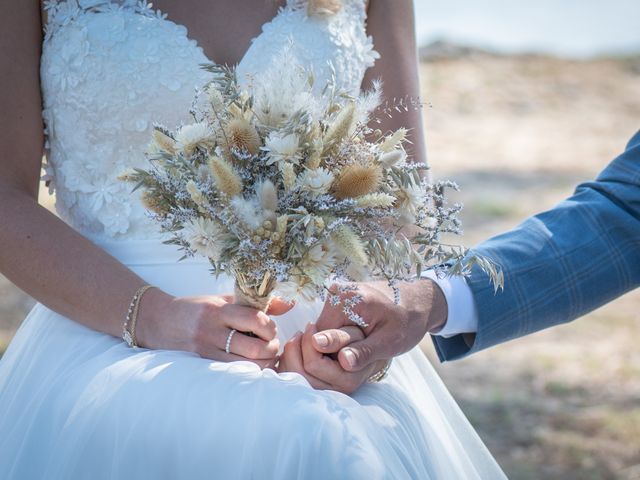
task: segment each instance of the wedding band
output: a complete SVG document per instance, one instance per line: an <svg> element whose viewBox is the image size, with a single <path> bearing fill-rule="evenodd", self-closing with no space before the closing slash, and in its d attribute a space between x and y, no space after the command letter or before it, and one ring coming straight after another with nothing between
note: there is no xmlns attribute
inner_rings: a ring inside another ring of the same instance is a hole
<svg viewBox="0 0 640 480"><path fill-rule="evenodd" d="M233 336L236 332L236 330L234 329L232 329L229 334L226 340L225 351L227 354L231 353L230 350L231 341Z"/></svg>
<svg viewBox="0 0 640 480"><path fill-rule="evenodd" d="M375 383L379 382L388 376L389 370L391 366L392 362L392 359L389 359L383 368L379 371L371 375L367 380L368 383Z"/></svg>

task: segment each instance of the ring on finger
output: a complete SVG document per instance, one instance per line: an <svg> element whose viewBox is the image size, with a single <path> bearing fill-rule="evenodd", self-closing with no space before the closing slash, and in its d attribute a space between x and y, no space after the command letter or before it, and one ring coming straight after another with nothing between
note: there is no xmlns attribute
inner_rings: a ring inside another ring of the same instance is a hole
<svg viewBox="0 0 640 480"><path fill-rule="evenodd" d="M227 354L231 353L230 350L231 343L233 335L235 334L237 330L233 329L229 332L229 333L227 337L225 347L225 351Z"/></svg>

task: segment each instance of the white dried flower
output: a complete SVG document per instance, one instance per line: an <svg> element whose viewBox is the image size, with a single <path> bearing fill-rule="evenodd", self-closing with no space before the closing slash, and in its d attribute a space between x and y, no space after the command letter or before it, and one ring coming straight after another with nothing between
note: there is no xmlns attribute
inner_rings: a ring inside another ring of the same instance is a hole
<svg viewBox="0 0 640 480"><path fill-rule="evenodd" d="M316 169L306 169L298 178L298 184L302 190L310 193L315 196L326 194L329 190L334 181L335 177L333 173L324 168L318 168Z"/></svg>
<svg viewBox="0 0 640 480"><path fill-rule="evenodd" d="M192 155L197 147L203 147L207 149L213 148L214 142L212 131L206 121L182 126L176 133L175 138L177 149L187 155Z"/></svg>
<svg viewBox="0 0 640 480"><path fill-rule="evenodd" d="M287 162L295 164L299 163L301 158L300 156L299 137L295 134L282 135L278 133L271 133L267 138L265 142L265 149L268 153L267 165L271 165L277 163Z"/></svg>
<svg viewBox="0 0 640 480"><path fill-rule="evenodd" d="M292 302L301 299L307 302L311 302L317 299L318 295L317 288L311 280L303 276L299 277L292 277L292 279L287 281L278 283L275 288L275 295L287 302Z"/></svg>
<svg viewBox="0 0 640 480"><path fill-rule="evenodd" d="M406 159L406 152L401 149L396 149L381 155L380 160L381 164L388 168L392 167L396 165L400 165L404 163Z"/></svg>
<svg viewBox="0 0 640 480"><path fill-rule="evenodd" d="M400 222L404 224L415 224L417 211L425 202L425 190L419 185L411 184L407 186L401 186L398 190L394 192L398 200L397 209L400 215L399 218Z"/></svg>
<svg viewBox="0 0 640 480"><path fill-rule="evenodd" d="M229 236L224 231L221 226L211 219L198 217L185 223L183 227L183 234L191 249L196 253L209 258L215 261L219 261L221 254L226 242L229 240Z"/></svg>
<svg viewBox="0 0 640 480"><path fill-rule="evenodd" d="M318 286L322 285L328 278L336 264L335 250L330 243L324 243L322 244L317 244L307 251L300 263L300 269Z"/></svg>

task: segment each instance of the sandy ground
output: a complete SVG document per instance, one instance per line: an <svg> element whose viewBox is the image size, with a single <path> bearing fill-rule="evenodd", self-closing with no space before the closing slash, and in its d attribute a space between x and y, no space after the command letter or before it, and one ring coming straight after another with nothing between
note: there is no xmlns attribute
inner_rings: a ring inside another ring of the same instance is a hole
<svg viewBox="0 0 640 480"><path fill-rule="evenodd" d="M423 100L429 103L425 111L430 160L436 177L456 180L464 190L454 198L467 204L463 217L466 231L462 241L469 246L491 235L512 227L529 214L549 207L570 193L576 183L591 178L622 150L626 141L640 126L640 59L602 60L579 62L540 57L495 57L478 54L456 59L443 59L422 64ZM439 365L429 339L423 345L451 391L511 479L640 479L640 320L640 292L634 292L578 321L502 345L462 361ZM0 352L33 304L32 300L0 275Z"/></svg>
<svg viewBox="0 0 640 480"><path fill-rule="evenodd" d="M508 58L474 55L470 57L425 63L422 70L425 117L430 159L435 177L457 180L463 191L454 197L466 205L463 220L466 232L462 241L469 246L492 235L513 227L528 215L550 207L571 193L577 182L592 178L623 149L626 142L640 127L640 61L636 59L579 62L537 57ZM423 344L444 380L511 479L640 479L640 349L640 291L635 291L578 321L493 348L466 360L442 365L438 364L429 340Z"/></svg>

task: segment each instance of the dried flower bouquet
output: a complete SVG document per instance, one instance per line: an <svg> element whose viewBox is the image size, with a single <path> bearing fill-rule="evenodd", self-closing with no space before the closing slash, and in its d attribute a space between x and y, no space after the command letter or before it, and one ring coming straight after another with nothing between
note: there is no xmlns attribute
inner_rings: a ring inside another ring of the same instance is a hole
<svg viewBox="0 0 640 480"><path fill-rule="evenodd" d="M142 199L162 230L172 235L167 242L181 246L187 255L207 256L216 274L225 273L235 277L237 302L264 310L275 293L286 300L339 298L327 288L331 282L344 280L342 289L349 289L347 282L375 278L386 279L393 288L398 281L414 280L425 267L436 265L451 272L466 274L473 263L479 263L499 285L502 276L487 259L466 256L464 247L442 244L441 234L459 232L458 205L447 207L443 197L444 188L456 186L449 183L430 184L423 173L427 166L409 161L404 147L407 129L384 133L369 126L382 116L409 106L404 102L382 106L380 84L355 98L337 90L332 82L325 86L321 94L314 93L313 76L299 68L285 77L264 75L261 81L241 89L233 69L217 65L206 65L214 78L195 99L191 112L194 122L173 130L156 125L148 151L151 168L130 172L124 177L143 189ZM356 291L342 307L355 323L366 324L352 309L358 299Z"/></svg>

